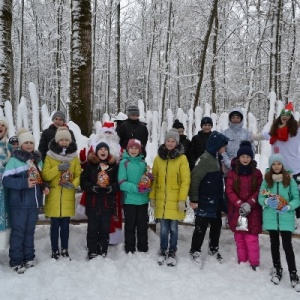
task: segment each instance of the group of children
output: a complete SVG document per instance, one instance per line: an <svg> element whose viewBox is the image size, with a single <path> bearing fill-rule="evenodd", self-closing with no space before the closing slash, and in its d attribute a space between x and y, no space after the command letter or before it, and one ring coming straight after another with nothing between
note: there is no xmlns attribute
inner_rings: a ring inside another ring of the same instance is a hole
<svg viewBox="0 0 300 300"><path fill-rule="evenodd" d="M209 253L221 263L223 259L219 251L219 241L222 223L221 212L224 207L224 182L221 164L230 138L216 131L211 132L207 140L204 153L196 160L192 173L176 128L166 133L165 142L159 148L153 164L151 190L140 186L141 180L147 172L147 166L143 158L141 141L134 139L130 139L119 163L110 153L109 144L99 141L82 172L75 144L67 127L60 127L51 141L43 165L41 156L35 149L33 136L28 132L19 132L18 137L19 144L6 164L3 176L3 186L9 188L9 202L11 226L12 230L10 238L10 266L19 273L23 273L27 268L34 266L34 230L43 196L45 194L45 215L51 218L51 237L52 257L58 259L60 255L69 258L68 247L70 218L75 212L75 188L80 185L86 196L85 212L88 218L87 235L88 258L93 259L99 255L106 257L108 248L110 220L116 209L116 194L120 189L123 193L123 203L125 222L125 238L124 247L126 253L148 252L148 202L154 210L156 219L160 221L160 249L158 257L158 264L176 265L176 256L178 236L178 221L184 219L187 197L190 197L190 205L195 211L195 227L191 243L190 256L196 263L202 263L201 249L208 226L210 224L209 243ZM300 206L298 186L287 168L283 157L279 154L272 155L269 160L269 168L263 177L256 164L252 145L248 140L240 144L235 158L231 159L231 163L225 182L225 191L228 201L228 222L236 243L238 264L248 262L254 271L260 264L259 235L263 229L269 231L271 244L271 251L274 268L271 280L274 284L278 284L282 276L282 269L279 246L279 233L281 234L283 246L286 256L292 286L298 291L300 287L292 244L292 233L295 228L295 209ZM62 244L59 252L59 236Z"/></svg>

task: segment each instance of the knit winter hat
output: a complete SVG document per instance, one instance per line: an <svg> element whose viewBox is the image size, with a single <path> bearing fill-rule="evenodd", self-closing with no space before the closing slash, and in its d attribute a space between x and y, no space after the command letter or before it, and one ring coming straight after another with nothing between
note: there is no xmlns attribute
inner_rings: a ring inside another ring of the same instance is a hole
<svg viewBox="0 0 300 300"><path fill-rule="evenodd" d="M104 148L106 148L108 150L108 154L110 150L108 144L104 142L99 142L101 143L97 144L96 149L96 155L97 153L99 150L99 149Z"/></svg>
<svg viewBox="0 0 300 300"><path fill-rule="evenodd" d="M114 126L115 125L114 122L104 122L101 129L100 128L100 132L106 133L104 132L116 133Z"/></svg>
<svg viewBox="0 0 300 300"><path fill-rule="evenodd" d="M213 131L210 135L207 142L206 147L206 151L213 155L215 155L220 149L228 144L229 138L222 134L222 133L215 131Z"/></svg>
<svg viewBox="0 0 300 300"><path fill-rule="evenodd" d="M12 136L11 139L10 137L8 142L9 144L18 143L19 141L17 136Z"/></svg>
<svg viewBox="0 0 300 300"><path fill-rule="evenodd" d="M274 154L270 156L269 159L269 168L271 168L272 164L276 161L280 162L283 166L285 170L286 169L287 171L287 166L286 166L284 157L280 154Z"/></svg>
<svg viewBox="0 0 300 300"><path fill-rule="evenodd" d="M130 147L134 147L134 146L138 148L139 149L139 153L141 153L142 149L142 147L141 142L137 139L130 139L128 142L126 149L127 151Z"/></svg>
<svg viewBox="0 0 300 300"><path fill-rule="evenodd" d="M55 140L57 144L58 142L58 141L62 139L67 139L70 143L72 140L72 138L68 128L64 126L60 127L58 127L55 135Z"/></svg>
<svg viewBox="0 0 300 300"><path fill-rule="evenodd" d="M177 120L176 118L172 126L172 128L179 129L181 128L184 129L183 123L179 122L178 118Z"/></svg>
<svg viewBox="0 0 300 300"><path fill-rule="evenodd" d="M253 150L251 144L251 142L246 140L245 141L241 141L240 146L240 147L237 152L237 158L238 158L242 155L248 155L253 161L254 155Z"/></svg>
<svg viewBox="0 0 300 300"><path fill-rule="evenodd" d="M282 114L289 115L293 115L294 109L292 102L290 102L284 107L286 108L282 109L280 115L284 115Z"/></svg>
<svg viewBox="0 0 300 300"><path fill-rule="evenodd" d="M53 114L52 118L52 122L53 121L55 117L60 117L63 121L64 123L66 119L66 118L64 113L61 111L57 111Z"/></svg>
<svg viewBox="0 0 300 300"><path fill-rule="evenodd" d="M7 119L3 116L1 116L0 119L0 124L3 124L7 129L8 132L8 123Z"/></svg>
<svg viewBox="0 0 300 300"><path fill-rule="evenodd" d="M180 140L180 137L176 129L175 128L171 129L167 134L166 133L165 140L166 143L167 139L171 138L175 140L176 141L176 145L178 145Z"/></svg>
<svg viewBox="0 0 300 300"><path fill-rule="evenodd" d="M231 118L234 116L239 116L241 118L241 122L243 120L243 116L242 112L240 108L234 108L229 114L229 121L231 121Z"/></svg>
<svg viewBox="0 0 300 300"><path fill-rule="evenodd" d="M127 114L128 118L130 116L137 115L135 116L140 116L140 114L139 109L137 105L129 105L127 109Z"/></svg>
<svg viewBox="0 0 300 300"><path fill-rule="evenodd" d="M213 126L213 122L211 118L209 117L203 117L201 121L201 129L202 127L202 126L206 124L211 124L209 125Z"/></svg>
<svg viewBox="0 0 300 300"><path fill-rule="evenodd" d="M19 146L21 147L25 142L31 142L35 143L35 140L33 136L28 130L24 128L20 128L17 133L18 138L19 142Z"/></svg>

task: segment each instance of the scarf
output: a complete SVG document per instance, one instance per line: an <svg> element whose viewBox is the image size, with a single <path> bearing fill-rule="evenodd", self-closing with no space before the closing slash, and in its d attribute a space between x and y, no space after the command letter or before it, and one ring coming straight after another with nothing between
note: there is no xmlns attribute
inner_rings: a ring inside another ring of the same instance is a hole
<svg viewBox="0 0 300 300"><path fill-rule="evenodd" d="M275 135L270 138L270 144L273 145L277 140L285 142L287 141L289 136L288 128L289 127L285 126L281 128L278 128L275 134Z"/></svg>
<svg viewBox="0 0 300 300"><path fill-rule="evenodd" d="M274 182L282 182L283 180L283 174L272 174L272 178Z"/></svg>

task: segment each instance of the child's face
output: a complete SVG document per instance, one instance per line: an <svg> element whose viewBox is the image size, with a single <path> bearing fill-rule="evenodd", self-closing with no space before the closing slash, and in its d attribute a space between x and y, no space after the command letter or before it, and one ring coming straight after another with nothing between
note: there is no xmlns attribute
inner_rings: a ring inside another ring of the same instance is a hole
<svg viewBox="0 0 300 300"><path fill-rule="evenodd" d="M139 148L135 146L130 147L128 149L128 153L131 157L135 157L139 155L140 151L139 153Z"/></svg>
<svg viewBox="0 0 300 300"><path fill-rule="evenodd" d="M230 120L231 122L232 123L237 124L241 122L241 117L237 115L233 115Z"/></svg>
<svg viewBox="0 0 300 300"><path fill-rule="evenodd" d="M29 152L33 152L34 150L34 143L29 141L26 142L21 145L21 149L24 151Z"/></svg>
<svg viewBox="0 0 300 300"><path fill-rule="evenodd" d="M11 144L13 149L15 149L19 148L19 143L18 142L14 142L12 143Z"/></svg>
<svg viewBox="0 0 300 300"><path fill-rule="evenodd" d="M169 151L174 149L176 146L176 140L172 138L168 138L165 143L165 145L167 149L168 151L169 149Z"/></svg>
<svg viewBox="0 0 300 300"><path fill-rule="evenodd" d="M2 138L6 132L7 130L6 126L2 123L0 123L0 138Z"/></svg>
<svg viewBox="0 0 300 300"><path fill-rule="evenodd" d="M184 129L182 128L178 128L177 131L179 135L184 135Z"/></svg>
<svg viewBox="0 0 300 300"><path fill-rule="evenodd" d="M243 165L248 165L251 161L252 160L251 157L245 154L241 155L239 158L239 162Z"/></svg>
<svg viewBox="0 0 300 300"><path fill-rule="evenodd" d="M60 139L58 142L59 146L64 147L62 148L66 148L70 145L70 141L68 139L62 138L64 139Z"/></svg>
<svg viewBox="0 0 300 300"><path fill-rule="evenodd" d="M56 117L53 119L53 123L56 127L60 127L64 125L64 120L60 117L56 116L58 117Z"/></svg>
<svg viewBox="0 0 300 300"><path fill-rule="evenodd" d="M204 124L202 127L203 132L208 133L209 131L210 133L212 128L211 124Z"/></svg>
<svg viewBox="0 0 300 300"><path fill-rule="evenodd" d="M275 171L273 172L277 174L281 173L283 165L282 167L282 165L279 161L275 161L272 165L272 170Z"/></svg>
<svg viewBox="0 0 300 300"><path fill-rule="evenodd" d="M98 150L97 155L101 160L105 160L108 156L109 153L107 148L103 147L102 147Z"/></svg>
<svg viewBox="0 0 300 300"><path fill-rule="evenodd" d="M281 122L282 124L286 124L291 117L291 114L287 114L289 113L285 114L281 114L280 119L281 117Z"/></svg>

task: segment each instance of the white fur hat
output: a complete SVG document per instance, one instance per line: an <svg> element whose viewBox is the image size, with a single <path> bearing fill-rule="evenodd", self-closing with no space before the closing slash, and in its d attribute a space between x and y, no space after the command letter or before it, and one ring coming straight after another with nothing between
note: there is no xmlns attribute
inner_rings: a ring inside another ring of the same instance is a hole
<svg viewBox="0 0 300 300"><path fill-rule="evenodd" d="M17 133L18 138L19 142L19 146L21 147L25 142L31 142L35 143L34 137L33 136L28 130L24 128L20 128Z"/></svg>

